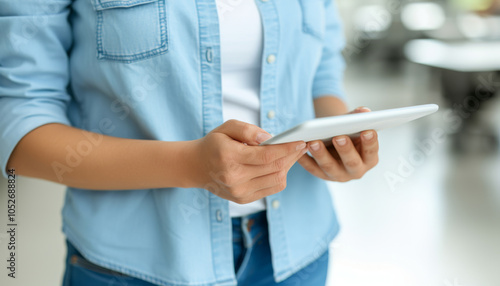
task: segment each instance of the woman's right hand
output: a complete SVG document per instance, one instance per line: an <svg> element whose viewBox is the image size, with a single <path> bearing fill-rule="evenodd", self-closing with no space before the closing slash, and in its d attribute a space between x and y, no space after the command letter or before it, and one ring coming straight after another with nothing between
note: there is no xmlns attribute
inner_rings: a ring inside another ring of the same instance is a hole
<svg viewBox="0 0 500 286"><path fill-rule="evenodd" d="M194 141L194 150L193 181L197 187L206 189L220 197L241 204L249 203L284 190L286 186L287 173L297 160L307 152L306 144L302 141L276 145L262 146L257 146L272 136L255 125L233 120L229 120L199 140Z"/></svg>

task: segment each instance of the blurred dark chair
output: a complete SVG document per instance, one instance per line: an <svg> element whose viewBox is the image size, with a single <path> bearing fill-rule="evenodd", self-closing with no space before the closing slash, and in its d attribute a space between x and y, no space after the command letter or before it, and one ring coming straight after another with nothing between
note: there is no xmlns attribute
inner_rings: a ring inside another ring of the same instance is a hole
<svg viewBox="0 0 500 286"><path fill-rule="evenodd" d="M464 151L468 148L472 140L479 139L482 144L481 148L487 150L497 150L499 143L495 129L480 121L479 114L483 107L493 98L500 88L500 41L468 41L448 42L426 39L424 40L413 40L407 43L405 50L406 56L410 61L430 67L439 71L443 95L454 112L456 117L460 122L460 126L454 134L453 148L457 151Z"/></svg>

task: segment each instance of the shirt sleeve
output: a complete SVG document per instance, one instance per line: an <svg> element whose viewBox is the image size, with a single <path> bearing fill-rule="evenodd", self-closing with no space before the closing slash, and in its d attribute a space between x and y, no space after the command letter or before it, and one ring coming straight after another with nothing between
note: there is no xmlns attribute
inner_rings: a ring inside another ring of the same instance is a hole
<svg viewBox="0 0 500 286"><path fill-rule="evenodd" d="M67 89L69 78L68 51L72 42L72 34L68 18L71 0L64 1L48 0L0 0L0 165L2 169L2 174L6 177L6 165L11 154L16 145L27 133L40 126L50 123L58 123L70 125L67 115L67 110L70 99Z"/></svg>
<svg viewBox="0 0 500 286"><path fill-rule="evenodd" d="M326 28L324 36L324 46L320 63L316 72L313 84L313 98L317 98L326 95L333 95L345 100L345 94L343 84L343 77L345 66L345 61L342 54L342 51L345 45L345 41L340 18L335 4L333 0L327 0L325 4L325 16Z"/></svg>

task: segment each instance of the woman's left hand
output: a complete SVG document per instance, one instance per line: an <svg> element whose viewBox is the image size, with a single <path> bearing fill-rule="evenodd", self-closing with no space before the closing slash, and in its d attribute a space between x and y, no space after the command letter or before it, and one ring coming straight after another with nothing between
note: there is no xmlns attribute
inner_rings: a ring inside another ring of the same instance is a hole
<svg viewBox="0 0 500 286"><path fill-rule="evenodd" d="M312 157L305 153L298 161L302 167L317 177L330 181L345 182L355 179L360 179L368 171L377 165L378 161L378 154L379 146L377 133L372 130L362 131L359 137L351 138L345 135L334 137L331 143L326 145L321 141L312 141L307 144ZM359 108L349 113L371 112L366 108Z"/></svg>

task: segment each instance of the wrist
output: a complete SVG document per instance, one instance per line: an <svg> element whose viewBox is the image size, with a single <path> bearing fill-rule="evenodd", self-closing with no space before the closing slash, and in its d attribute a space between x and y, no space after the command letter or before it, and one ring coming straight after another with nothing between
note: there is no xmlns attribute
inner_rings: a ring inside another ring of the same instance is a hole
<svg viewBox="0 0 500 286"><path fill-rule="evenodd" d="M176 172L176 180L178 181L177 185L182 188L200 188L203 184L201 181L202 175L200 157L199 147L200 139L197 140L178 142L179 148L177 148L176 155L178 164L174 164L173 168L177 170Z"/></svg>
<svg viewBox="0 0 500 286"><path fill-rule="evenodd" d="M323 96L317 98L313 100L315 112L317 118L324 117L335 116L345 114L349 111L348 110L346 103L341 99L337 97L333 96Z"/></svg>

